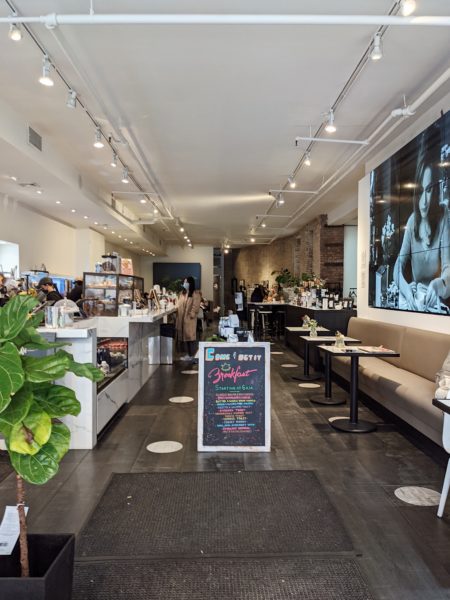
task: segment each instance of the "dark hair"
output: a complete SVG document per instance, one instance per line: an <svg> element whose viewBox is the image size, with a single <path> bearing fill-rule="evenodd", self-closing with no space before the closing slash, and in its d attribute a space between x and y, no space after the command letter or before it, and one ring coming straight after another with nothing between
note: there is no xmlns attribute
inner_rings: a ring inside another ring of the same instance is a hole
<svg viewBox="0 0 450 600"><path fill-rule="evenodd" d="M186 279L189 284L189 289L188 296L191 298L196 288L195 285L195 281L193 277L191 276L187 276Z"/></svg>
<svg viewBox="0 0 450 600"><path fill-rule="evenodd" d="M431 132L427 130L421 136L419 142L419 148L416 172L416 184L413 201L414 207L414 236L417 241L421 241L420 233L419 229L422 218L420 212L419 204L421 196L425 191L422 186L423 177L426 169L431 169L431 180L430 184L431 192L431 196L430 205L428 211L428 219L430 224L431 230L430 240L433 240L444 212L443 208L439 203L440 182L439 181L439 162L440 158L439 149L439 138L435 139Z"/></svg>

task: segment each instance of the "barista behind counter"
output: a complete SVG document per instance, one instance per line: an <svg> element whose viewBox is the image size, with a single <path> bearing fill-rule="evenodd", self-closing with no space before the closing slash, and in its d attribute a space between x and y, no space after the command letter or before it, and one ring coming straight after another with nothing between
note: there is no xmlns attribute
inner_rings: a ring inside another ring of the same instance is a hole
<svg viewBox="0 0 450 600"><path fill-rule="evenodd" d="M44 277L39 281L38 286L39 291L38 296L39 300L54 304L58 301L64 299L61 295L50 277Z"/></svg>

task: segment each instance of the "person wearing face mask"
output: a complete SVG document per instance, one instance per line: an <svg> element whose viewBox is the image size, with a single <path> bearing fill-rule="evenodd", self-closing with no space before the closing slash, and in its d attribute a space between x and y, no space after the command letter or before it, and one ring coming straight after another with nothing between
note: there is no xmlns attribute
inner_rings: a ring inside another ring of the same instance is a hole
<svg viewBox="0 0 450 600"><path fill-rule="evenodd" d="M184 348L188 353L180 359L182 360L189 360L193 359L196 352L196 340L197 318L199 312L202 297L201 292L195 289L195 281L193 277L189 276L184 279L183 286L183 290L178 297L177 316L177 337L179 341L183 343Z"/></svg>
<svg viewBox="0 0 450 600"><path fill-rule="evenodd" d="M401 249L394 268L394 279L400 291L399 308L432 312L440 312L440 303L450 297L450 235L448 210L441 198L439 155L432 151L433 146L424 135L420 145L416 179L417 183L414 194L414 211L407 221ZM408 264L411 272L411 280L407 281L405 273Z"/></svg>

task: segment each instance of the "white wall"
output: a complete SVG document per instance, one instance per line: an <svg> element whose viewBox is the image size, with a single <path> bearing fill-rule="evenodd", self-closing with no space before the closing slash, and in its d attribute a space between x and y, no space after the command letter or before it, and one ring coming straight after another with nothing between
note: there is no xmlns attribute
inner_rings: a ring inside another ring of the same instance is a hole
<svg viewBox="0 0 450 600"><path fill-rule="evenodd" d="M167 256L163 257L143 257L141 259L144 275L146 289L153 287L153 262L159 262L182 263L201 263L201 282L202 292L205 298L209 299L213 298L213 246L196 246L192 249L188 249L178 246L167 246Z"/></svg>
<svg viewBox="0 0 450 600"><path fill-rule="evenodd" d="M344 228L344 267L343 290L344 296L348 296L350 288L357 288L357 282L357 226L350 226L346 225Z"/></svg>
<svg viewBox="0 0 450 600"><path fill-rule="evenodd" d="M51 273L70 276L76 275L76 256L75 229L28 210L15 201L0 195L0 239L19 245L20 257L20 270L23 271L39 267L43 262Z"/></svg>
<svg viewBox="0 0 450 600"><path fill-rule="evenodd" d="M133 262L133 271L135 276L144 277L144 285L146 290L151 288L152 282L150 285L150 281L145 273L141 261L145 258L140 255L118 246L110 242L106 241L105 246L105 253L117 252L122 258L131 258Z"/></svg>
<svg viewBox="0 0 450 600"><path fill-rule="evenodd" d="M101 260L101 256L105 253L105 240L104 236L95 231L88 228L75 230L76 248L76 271L75 276L81 276L85 272L93 272L96 262Z"/></svg>
<svg viewBox="0 0 450 600"><path fill-rule="evenodd" d="M10 273L13 268L18 268L20 263L19 256L19 247L17 244L7 243L3 243L3 239L0 243L0 272L6 273ZM17 272L16 276L19 274Z"/></svg>

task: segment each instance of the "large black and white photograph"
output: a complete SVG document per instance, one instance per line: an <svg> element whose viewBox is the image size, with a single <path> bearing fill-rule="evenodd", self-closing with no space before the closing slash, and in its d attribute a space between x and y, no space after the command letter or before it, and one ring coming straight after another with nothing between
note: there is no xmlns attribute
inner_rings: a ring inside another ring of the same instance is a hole
<svg viewBox="0 0 450 600"><path fill-rule="evenodd" d="M370 179L370 245L369 306L379 308L450 315L450 224L449 201L450 143L450 112L447 112L409 143L371 172Z"/></svg>

